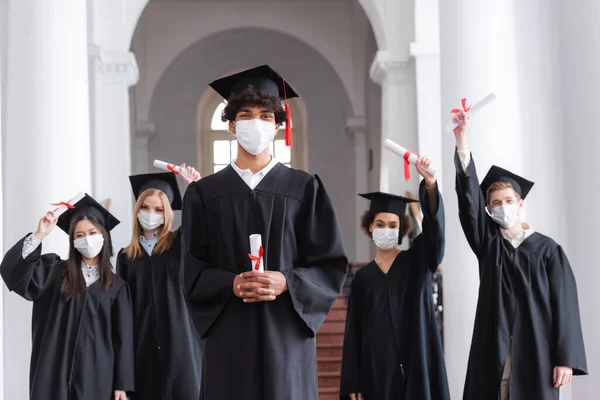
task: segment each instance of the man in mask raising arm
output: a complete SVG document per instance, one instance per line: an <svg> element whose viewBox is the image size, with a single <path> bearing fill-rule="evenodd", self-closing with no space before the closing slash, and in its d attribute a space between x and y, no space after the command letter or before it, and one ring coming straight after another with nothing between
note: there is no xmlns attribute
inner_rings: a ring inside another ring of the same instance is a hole
<svg viewBox="0 0 600 400"><path fill-rule="evenodd" d="M183 284L191 314L199 334L206 339L205 365L202 386L202 400L238 399L253 400L304 400L318 398L315 335L342 289L348 265L333 204L319 178L280 164L270 154L269 145L286 119L286 142L291 145L289 110L282 106L282 99L298 97L290 85L268 66L262 66L211 82L212 88L228 101L222 116L239 143L237 157L228 167L189 186L185 196L182 216L184 256L183 265ZM249 235L261 234L262 244L259 252L250 257ZM252 271L253 261L262 265L264 272Z"/></svg>
<svg viewBox="0 0 600 400"><path fill-rule="evenodd" d="M575 279L563 248L550 238L534 231L530 225L522 222L520 218L523 202L534 183L503 169L493 165L480 186L472 156L467 143L468 114L461 112L454 117L454 122L461 124L454 131L456 142L456 189L458 196L460 222L466 237L479 262L480 287L464 395L464 400L499 399L503 400L558 399L560 387L568 383L573 375L587 375L587 370Z"/></svg>

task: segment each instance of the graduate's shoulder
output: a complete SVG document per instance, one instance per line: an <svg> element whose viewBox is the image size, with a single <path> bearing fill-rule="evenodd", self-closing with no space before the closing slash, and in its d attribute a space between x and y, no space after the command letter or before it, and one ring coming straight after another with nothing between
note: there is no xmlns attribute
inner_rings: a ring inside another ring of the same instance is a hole
<svg viewBox="0 0 600 400"><path fill-rule="evenodd" d="M313 190L321 184L317 176L313 176L305 171L288 167L282 164L278 164L278 170L276 171L278 179L276 190L277 193L288 197L294 198L302 202L305 199L307 190Z"/></svg>
<svg viewBox="0 0 600 400"><path fill-rule="evenodd" d="M200 180L190 183L186 191L186 195L191 193L196 195L205 201L225 196L237 192L239 187L243 188L243 186L238 185L236 180L240 179L236 172L232 169L231 165L210 175L201 178Z"/></svg>
<svg viewBox="0 0 600 400"><path fill-rule="evenodd" d="M379 268L375 262L374 260L373 260L362 267L361 267L355 272L355 276L354 279L365 280L371 279L375 274L377 272Z"/></svg>
<svg viewBox="0 0 600 400"><path fill-rule="evenodd" d="M524 248L529 250L538 256L543 258L553 256L559 248L561 248L560 244L550 237L537 231L530 235L522 245Z"/></svg>
<svg viewBox="0 0 600 400"><path fill-rule="evenodd" d="M122 277L117 274L114 274L114 279L113 284L111 288L111 290L117 293L124 288L127 284L127 283Z"/></svg>

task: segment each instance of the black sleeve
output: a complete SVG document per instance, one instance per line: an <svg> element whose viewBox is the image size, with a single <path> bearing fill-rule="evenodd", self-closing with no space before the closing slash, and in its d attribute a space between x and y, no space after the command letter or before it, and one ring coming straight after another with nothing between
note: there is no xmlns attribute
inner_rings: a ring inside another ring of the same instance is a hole
<svg viewBox="0 0 600 400"><path fill-rule="evenodd" d="M487 233L491 228L490 223L492 223L485 210L486 204L485 198L480 188L475 165L473 158L471 157L470 164L464 171L456 150L455 155L456 181L456 190L458 197L459 216L462 228L471 248L478 258L481 258L483 248Z"/></svg>
<svg viewBox="0 0 600 400"><path fill-rule="evenodd" d="M361 366L361 335L363 314L362 301L362 292L360 289L360 277L355 277L352 282L348 301L346 322L344 336L342 365L341 368L340 393L343 397L353 393L362 393L360 376Z"/></svg>
<svg viewBox="0 0 600 400"><path fill-rule="evenodd" d="M114 358L114 367L113 390L118 390L130 392L134 390L134 354L133 321L132 302L128 285L124 282L117 294L112 306L111 315L112 339Z"/></svg>
<svg viewBox="0 0 600 400"><path fill-rule="evenodd" d="M429 202L429 196L423 180L419 189L419 197L423 214L422 233L413 241L413 247L415 252L420 258L424 260L428 270L433 274L442 262L445 250L445 217L443 200L440 192L437 193L438 199L438 206L435 214L432 214Z"/></svg>
<svg viewBox="0 0 600 400"><path fill-rule="evenodd" d="M348 269L348 261L346 257L340 229L332 202L319 178L315 176L307 185L305 198L297 227L297 251L298 257L296 265L290 270L283 272L286 278L289 292L296 312L315 336L342 289Z"/></svg>
<svg viewBox="0 0 600 400"><path fill-rule="evenodd" d="M214 266L209 254L209 243L208 222L204 203L196 188L196 184L192 183L188 188L184 197L181 228L183 233L182 242L182 286L188 301L188 306L193 317L199 334L204 337L222 311L233 293L233 284L236 274L232 272Z"/></svg>
<svg viewBox="0 0 600 400"><path fill-rule="evenodd" d="M587 375L587 365L579 310L577 288L575 278L569 262L563 249L559 246L548 262L547 269L550 285L550 290L553 325L553 347L554 351L553 358L554 367L558 366L571 367L574 375Z"/></svg>
<svg viewBox="0 0 600 400"><path fill-rule="evenodd" d="M127 256L122 248L118 254L116 262L116 271L117 275L121 277L123 280L127 281L127 261L126 263Z"/></svg>
<svg viewBox="0 0 600 400"><path fill-rule="evenodd" d="M23 244L27 236L23 238L7 252L0 266L0 273L9 290L18 294L26 300L33 301L40 297L51 284L53 267L61 261L60 257L55 254L49 254L41 255L42 244L24 260L22 256Z"/></svg>

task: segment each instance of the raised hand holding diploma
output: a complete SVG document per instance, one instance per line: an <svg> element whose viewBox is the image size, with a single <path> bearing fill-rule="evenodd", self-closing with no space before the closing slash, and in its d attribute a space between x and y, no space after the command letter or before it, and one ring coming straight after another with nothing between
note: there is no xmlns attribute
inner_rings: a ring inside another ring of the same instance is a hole
<svg viewBox="0 0 600 400"><path fill-rule="evenodd" d="M184 177L190 180L190 182L200 179L200 175L196 172L198 176L194 176L193 172L191 172L185 167L185 163L180 166L162 161L158 160L154 160L153 164L156 168L172 172L177 175L180 174Z"/></svg>
<svg viewBox="0 0 600 400"><path fill-rule="evenodd" d="M63 201L58 203L53 203L52 206L57 207L52 212L55 218L57 219L65 212L69 209L74 208L74 205L86 196L84 192L78 194L74 197L68 201L66 202Z"/></svg>
<svg viewBox="0 0 600 400"><path fill-rule="evenodd" d="M462 111L461 112L454 114L452 120L458 126L454 129L454 133L456 141L456 146L458 150L464 150L468 149L467 136L467 129L470 119L466 112Z"/></svg>
<svg viewBox="0 0 600 400"><path fill-rule="evenodd" d="M34 233L35 238L41 241L53 230L57 223L58 219L52 211L48 211L39 221L37 229Z"/></svg>
<svg viewBox="0 0 600 400"><path fill-rule="evenodd" d="M431 174L430 169L431 161L426 157L419 156L415 166L420 175L424 178L426 189L433 189L436 187L436 183L437 179L436 180L435 172Z"/></svg>
<svg viewBox="0 0 600 400"><path fill-rule="evenodd" d="M462 109L453 109L450 113L457 114L463 112L468 113L469 116L473 116L494 101L496 97L494 93L490 93L489 95L475 104L471 106L467 106L466 97L461 100L462 105ZM459 125L454 120L447 124L445 128L446 132L450 132L456 129Z"/></svg>
<svg viewBox="0 0 600 400"><path fill-rule="evenodd" d="M387 149L393 152L401 157L405 159L404 166L404 176L407 182L410 178L410 167L409 163L416 165L419 157L416 153L411 152L389 139L385 139L384 145ZM435 175L437 171L432 167L430 162L427 167L428 174Z"/></svg>

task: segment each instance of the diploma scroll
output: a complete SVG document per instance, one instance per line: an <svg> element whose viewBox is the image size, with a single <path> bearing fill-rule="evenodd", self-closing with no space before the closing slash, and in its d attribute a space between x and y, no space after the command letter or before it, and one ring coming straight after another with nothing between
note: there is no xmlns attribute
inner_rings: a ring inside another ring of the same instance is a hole
<svg viewBox="0 0 600 400"><path fill-rule="evenodd" d="M418 161L418 156L399 145L390 139L385 139L384 146L389 150L403 158L414 165ZM431 166L425 170L431 175L435 175L437 171Z"/></svg>
<svg viewBox="0 0 600 400"><path fill-rule="evenodd" d="M59 217L70 208L74 207L76 203L83 199L85 197L85 193L81 192L67 202L66 203L62 202L61 203L51 204L54 206L59 206L53 210L52 211L55 217L57 218Z"/></svg>
<svg viewBox="0 0 600 400"><path fill-rule="evenodd" d="M176 174L181 174L192 180L195 178L185 169L182 169L180 166L162 161L158 160L154 160L153 164L156 168L172 172Z"/></svg>
<svg viewBox="0 0 600 400"><path fill-rule="evenodd" d="M475 104L474 104L467 113L471 118L473 116L491 103L496 100L496 96L493 92L486 96L486 97ZM449 122L445 127L446 132L451 132L459 126L459 123Z"/></svg>
<svg viewBox="0 0 600 400"><path fill-rule="evenodd" d="M264 252L262 244L262 238L260 234L253 234L249 236L250 246L250 252L249 256L252 261L252 271L259 272L264 272L264 267L263 254Z"/></svg>

